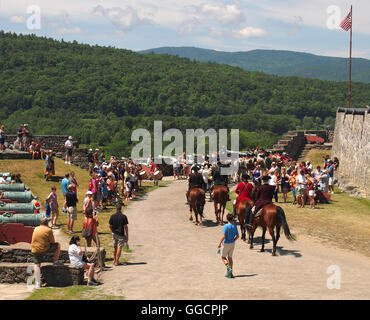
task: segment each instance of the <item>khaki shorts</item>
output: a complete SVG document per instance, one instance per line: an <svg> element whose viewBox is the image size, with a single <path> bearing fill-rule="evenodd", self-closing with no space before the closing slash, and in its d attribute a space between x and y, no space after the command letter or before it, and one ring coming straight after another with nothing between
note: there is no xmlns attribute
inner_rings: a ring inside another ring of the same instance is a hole
<svg viewBox="0 0 370 320"><path fill-rule="evenodd" d="M77 218L77 208L75 207L67 207L68 219L71 220L76 220Z"/></svg>
<svg viewBox="0 0 370 320"><path fill-rule="evenodd" d="M329 177L328 185L331 186L335 185L334 184L334 178L333 177Z"/></svg>
<svg viewBox="0 0 370 320"><path fill-rule="evenodd" d="M298 195L297 196L301 197L305 197L306 195L306 189L304 188L300 188L302 189L298 189Z"/></svg>
<svg viewBox="0 0 370 320"><path fill-rule="evenodd" d="M126 241L126 237L124 236L120 236L113 233L112 235L113 245L114 248L117 248L117 246L120 248L122 248L124 245Z"/></svg>
<svg viewBox="0 0 370 320"><path fill-rule="evenodd" d="M222 257L231 257L233 256L233 252L235 247L235 242L231 243L225 243L223 244Z"/></svg>
<svg viewBox="0 0 370 320"><path fill-rule="evenodd" d="M44 262L44 258L47 253L53 253L57 250L58 246L58 243L52 243L51 245L50 243L50 248L44 253L32 253L33 258L33 262L36 264L42 264L40 263Z"/></svg>

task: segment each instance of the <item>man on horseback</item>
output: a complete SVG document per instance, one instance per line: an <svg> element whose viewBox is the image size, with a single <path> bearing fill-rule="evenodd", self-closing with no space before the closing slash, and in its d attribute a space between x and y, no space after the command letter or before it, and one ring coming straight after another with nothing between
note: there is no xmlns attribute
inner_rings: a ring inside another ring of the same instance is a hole
<svg viewBox="0 0 370 320"><path fill-rule="evenodd" d="M229 193L228 180L228 176L226 175L222 175L221 172L221 162L218 162L217 165L213 166L212 170L213 186L212 190L213 190L215 186L220 185L226 186L227 187L228 195L228 200L226 201L230 201Z"/></svg>
<svg viewBox="0 0 370 320"><path fill-rule="evenodd" d="M250 183L248 183L248 178L249 180L250 176L246 174L242 174L242 182L239 183L236 188L235 193L238 195L233 206L234 220L236 216L236 210L242 200L247 200L250 205L250 207L253 207L252 195L253 185Z"/></svg>
<svg viewBox="0 0 370 320"><path fill-rule="evenodd" d="M273 195L274 197L275 187L270 185L269 184L269 180L272 177L268 176L264 176L262 177L263 183L259 188L257 191L256 198L255 206L252 209L247 220L248 220L248 222L247 227L252 228L255 213L258 213L260 209L262 209L264 205L270 204L272 203Z"/></svg>
<svg viewBox="0 0 370 320"><path fill-rule="evenodd" d="M188 183L189 181L188 188L188 189L186 193L186 197L187 201L186 204L189 204L189 193L191 189L196 188L202 188L203 190L203 176L198 171L198 166L193 166L191 174L189 176Z"/></svg>

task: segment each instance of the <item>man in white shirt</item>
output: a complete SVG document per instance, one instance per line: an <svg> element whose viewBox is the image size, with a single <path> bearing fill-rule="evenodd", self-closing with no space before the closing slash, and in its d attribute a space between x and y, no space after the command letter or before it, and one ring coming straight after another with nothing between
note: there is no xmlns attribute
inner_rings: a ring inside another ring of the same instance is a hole
<svg viewBox="0 0 370 320"><path fill-rule="evenodd" d="M71 159L73 147L72 137L70 135L65 143L66 152L66 156L65 163L67 164L71 164Z"/></svg>
<svg viewBox="0 0 370 320"><path fill-rule="evenodd" d="M299 175L296 177L296 181L297 199L297 207L300 208L304 208L306 197L306 193L307 185L308 183L303 170L301 170Z"/></svg>

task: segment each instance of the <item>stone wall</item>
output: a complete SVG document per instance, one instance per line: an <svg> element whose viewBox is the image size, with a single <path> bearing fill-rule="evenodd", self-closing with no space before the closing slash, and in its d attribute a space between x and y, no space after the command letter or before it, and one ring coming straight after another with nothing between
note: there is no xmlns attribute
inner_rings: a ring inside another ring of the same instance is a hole
<svg viewBox="0 0 370 320"><path fill-rule="evenodd" d="M65 149L64 145L66 141L68 138L68 136L60 135L34 135L33 134L32 139L36 142L40 140L41 144L44 149L50 149L54 151L52 152L58 153L56 152L61 152L65 153ZM16 135L6 135L6 141L11 144L13 144L17 137ZM73 142L75 147L78 148L78 142L74 141Z"/></svg>
<svg viewBox="0 0 370 320"><path fill-rule="evenodd" d="M359 197L370 198L370 186L368 177L370 176L370 109L367 105L367 108L357 109L339 108L337 113L335 131L332 152L332 157L337 156L340 162L340 166L336 174L338 185L342 190L350 192L353 195Z"/></svg>
<svg viewBox="0 0 370 320"><path fill-rule="evenodd" d="M33 257L29 248L30 246L25 247L21 247L21 245L3 246L0 245L0 263L33 263ZM69 264L69 257L68 250L61 250L60 254L59 259L62 263ZM95 247L86 247L87 256L90 257L95 253L96 249ZM44 258L45 262L53 262L53 253L47 253ZM100 249L103 265L105 267L105 260L106 252L104 248ZM97 257L90 262L98 263Z"/></svg>
<svg viewBox="0 0 370 320"><path fill-rule="evenodd" d="M36 142L40 140L43 149L48 150L52 150L58 158L64 159L65 155L65 150L66 152L64 145L69 136L59 135L33 135L32 138ZM88 169L88 163L87 158L88 150L85 148L79 148L79 144L77 141L73 141L74 146L73 151L72 158L71 160L72 164L76 165L84 169ZM17 137L16 135L6 135L6 142L13 145Z"/></svg>
<svg viewBox="0 0 370 320"><path fill-rule="evenodd" d="M70 265L58 266L54 266L50 263L43 263L41 266L41 280L42 284L46 284L48 286L58 287L62 287L76 285L82 285L84 282L84 273L83 269L74 268ZM26 283L30 277L32 268L29 264L19 263L15 264L9 263L0 263L0 283Z"/></svg>
<svg viewBox="0 0 370 320"><path fill-rule="evenodd" d="M332 133L325 130L306 130L302 131L290 131L286 134L279 140L277 144L272 147L274 148L268 151L286 152L289 157L297 161L299 157L306 144L305 134L311 134L316 135L322 138L327 142L330 142L332 138Z"/></svg>

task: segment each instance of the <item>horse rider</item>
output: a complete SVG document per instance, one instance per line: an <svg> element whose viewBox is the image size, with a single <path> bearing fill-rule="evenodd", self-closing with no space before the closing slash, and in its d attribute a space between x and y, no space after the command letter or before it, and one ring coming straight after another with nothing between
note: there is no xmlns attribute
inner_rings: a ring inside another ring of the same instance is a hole
<svg viewBox="0 0 370 320"><path fill-rule="evenodd" d="M188 183L188 189L186 193L186 197L187 201L186 204L189 204L189 196L190 190L192 190L194 188L202 188L203 190L203 185L204 183L202 174L199 173L198 166L194 165L191 170L191 174L189 176Z"/></svg>
<svg viewBox="0 0 370 320"><path fill-rule="evenodd" d="M229 193L228 180L228 176L226 175L222 175L221 172L221 162L218 162L217 165L213 166L212 175L213 181L213 185L212 190L213 192L214 187L220 185L225 186L227 187L228 195L228 200L226 201L230 201Z"/></svg>
<svg viewBox="0 0 370 320"><path fill-rule="evenodd" d="M255 204L250 213L248 217L248 222L247 227L252 227L255 214L256 213L266 205L268 204L272 204L272 200L275 192L275 187L271 185L269 185L269 181L271 177L267 175L262 177L263 184L261 185L257 191Z"/></svg>
<svg viewBox="0 0 370 320"><path fill-rule="evenodd" d="M235 201L233 208L234 218L236 217L236 210L242 200L247 200L250 205L250 208L252 208L254 204L252 198L253 185L247 181L251 177L247 174L243 174L242 177L242 182L240 182L237 186L234 192L238 195Z"/></svg>

